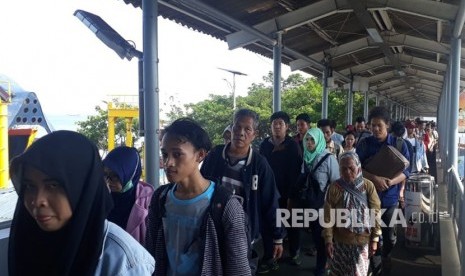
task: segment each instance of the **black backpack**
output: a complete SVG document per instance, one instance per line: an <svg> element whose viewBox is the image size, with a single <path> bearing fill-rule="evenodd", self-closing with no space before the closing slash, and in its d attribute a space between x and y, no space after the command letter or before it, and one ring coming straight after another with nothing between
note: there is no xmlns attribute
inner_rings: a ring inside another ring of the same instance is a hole
<svg viewBox="0 0 465 276"><path fill-rule="evenodd" d="M306 172L300 175L298 180L297 185L299 192L299 197L302 207L307 208L311 208L318 209L322 207L324 203L325 194L328 186L327 184L324 190L325 191L321 191L318 181L314 178L314 174L320 166L332 153L328 153L322 157L312 171L308 172L306 169Z"/></svg>

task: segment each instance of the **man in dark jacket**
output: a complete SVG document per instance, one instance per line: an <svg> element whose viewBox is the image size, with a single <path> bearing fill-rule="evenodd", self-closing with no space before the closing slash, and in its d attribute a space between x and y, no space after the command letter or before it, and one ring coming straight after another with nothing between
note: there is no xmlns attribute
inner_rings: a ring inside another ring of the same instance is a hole
<svg viewBox="0 0 465 276"><path fill-rule="evenodd" d="M365 118L360 116L356 118L355 126L356 134L356 145L363 139L372 135L372 133L365 127L367 126L365 120Z"/></svg>
<svg viewBox="0 0 465 276"><path fill-rule="evenodd" d="M226 145L220 145L211 150L204 161L201 168L201 172L205 178L214 179L229 189L237 196L241 198L245 213L248 218L248 232L250 236L252 245L258 239L260 234L265 237L270 236L273 238L269 242L264 240L264 258L271 257L274 261L281 257L283 250L283 233L282 228L276 225L276 210L278 207L278 200L280 196L276 186L273 172L266 159L256 151L252 149L251 144L256 136L259 122L258 114L251 110L245 109L241 109L235 112L232 130L232 137L231 142ZM277 263L271 268L277 269Z"/></svg>
<svg viewBox="0 0 465 276"><path fill-rule="evenodd" d="M390 270L391 260L391 252L396 243L396 225L390 224L397 214L399 195L402 182L409 176L409 169L407 168L391 179L390 179L370 173L364 169L363 176L372 181L375 186L381 201L381 208L386 210L382 215L381 219L387 226L382 228L382 246L372 259L374 268L373 275L380 275L381 269L387 272ZM368 120L371 123L373 135L360 140L356 148L356 152L359 156L363 169L371 156L376 155L384 145L389 145L397 148L397 138L389 134L388 130L390 123L390 115L386 108L380 106L376 106L370 111ZM408 161L409 159L409 154L406 140L402 142L402 146L400 151Z"/></svg>
<svg viewBox="0 0 465 276"><path fill-rule="evenodd" d="M277 187L281 197L279 200L279 208L288 209L288 201L291 187L296 184L300 171L303 160L299 152L299 148L296 142L287 134L290 122L290 116L285 112L279 111L272 114L270 118L271 126L271 137L267 138L261 143L259 152L265 157L273 170ZM288 234L291 263L297 265L301 265L300 250L300 234L299 229L290 227L286 229ZM266 262L260 269L267 270Z"/></svg>

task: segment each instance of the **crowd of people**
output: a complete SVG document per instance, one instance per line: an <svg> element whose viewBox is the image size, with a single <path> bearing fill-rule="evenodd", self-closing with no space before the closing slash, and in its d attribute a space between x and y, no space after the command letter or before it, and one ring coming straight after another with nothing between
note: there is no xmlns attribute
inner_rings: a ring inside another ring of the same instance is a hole
<svg viewBox="0 0 465 276"><path fill-rule="evenodd" d="M318 120L314 127L309 114L303 113L295 117L295 135L291 137L291 119L285 111L274 112L269 118L270 134L256 149L251 145L258 135L259 116L251 109L239 109L223 132L224 144L213 146L207 132L194 120L186 118L178 119L164 129L160 142L163 166L169 184L156 188L141 180L142 163L136 148L123 146L115 148L102 160L95 145L83 135L70 131L57 131L42 137L23 153L12 160L10 168L11 179L19 197L11 227L8 252L9 275L248 275L263 274L279 269L286 243L289 250L288 263L298 266L302 265L302 235L310 232L314 246L305 253L315 256L314 275L361 275L389 273L391 266L391 254L397 239L397 227L389 223L397 213L396 209L403 207L405 183L411 173L430 173L435 176L435 152L438 136L433 122L424 122L419 119L393 123L386 108L378 106L370 110L367 121L362 117L357 118L354 125L347 125L343 134L336 133L336 121L328 119ZM365 168L385 145L392 146L409 161L410 165L389 178ZM292 226L284 227L277 224L277 210L291 210L303 208L321 209L322 218L311 221L308 229ZM354 214L342 225L330 223L332 210L344 209ZM381 217L384 226L369 220L385 209ZM259 255L258 245L263 246L263 254Z"/></svg>

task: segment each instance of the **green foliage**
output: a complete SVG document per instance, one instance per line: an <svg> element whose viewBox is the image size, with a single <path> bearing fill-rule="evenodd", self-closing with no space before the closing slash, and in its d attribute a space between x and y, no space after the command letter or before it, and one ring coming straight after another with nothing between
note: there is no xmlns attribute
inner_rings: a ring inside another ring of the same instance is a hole
<svg viewBox="0 0 465 276"><path fill-rule="evenodd" d="M311 116L313 125L321 118L322 102L322 84L315 78L305 78L299 74L291 74L287 78L282 80L282 93L281 102L282 110L288 113L291 119L291 132L295 133L295 117L301 113L307 113ZM172 104L171 110L167 115L170 121L185 116L192 118L201 124L206 130L210 136L214 144L219 144L223 142L221 135L224 129L227 125L232 123L233 114L232 105L232 99L230 96L210 95L208 99L197 103L188 104L181 108ZM259 134L256 140L257 143L270 134L270 124L269 119L272 113L273 104L272 99L273 90L272 86L273 80L273 75L271 71L269 74L263 77L263 83L254 83L249 87L247 96L240 96L236 98L237 109L244 108L248 108L258 113L260 117ZM338 124L336 130L343 132L346 124L347 100L347 93L339 91L330 91L328 97L328 118L335 119ZM363 94L359 93L354 93L354 107L353 118L363 115ZM373 101L369 104L373 105Z"/></svg>
<svg viewBox="0 0 465 276"><path fill-rule="evenodd" d="M77 132L81 133L87 137L96 144L99 149L107 149L107 135L108 137L107 130L108 126L107 117L107 111L103 109L96 105L95 110L98 113L95 115L87 116L87 120L83 121L79 121L76 123L78 126Z"/></svg>
<svg viewBox="0 0 465 276"><path fill-rule="evenodd" d="M96 105L95 110L97 114L88 116L85 121L80 121L76 123L78 127L77 132L78 132L84 135L94 142L100 150L106 151L108 147L108 110ZM117 118L115 121L115 146L124 145L126 141L126 123L124 118ZM139 137L139 122L138 118L134 118L132 122L132 130L133 142L136 142ZM120 108L130 108L133 106L123 103L119 103L117 99L112 99L113 106Z"/></svg>
<svg viewBox="0 0 465 276"><path fill-rule="evenodd" d="M181 106L175 103L174 98L170 99L170 103L166 104L161 112L165 112L168 120L160 123L166 125L179 118L184 117L192 118L204 127L215 145L223 142L222 133L227 125L232 124L233 114L233 101L231 96L217 95L210 94L208 99L196 103L192 103ZM291 119L291 132L296 133L295 118L300 113L309 113L314 126L321 117L322 101L322 84L315 78L306 78L299 74L291 74L286 79L282 79L282 93L281 102L282 110L288 113ZM248 89L248 95L236 97L237 109L248 108L258 113L260 117L259 135L256 140L257 144L271 132L269 119L272 113L273 75L270 71L263 79L263 83L253 83ZM101 149L105 149L107 144L107 111L96 107L97 115L89 116L87 121L78 123L81 132L96 142ZM339 91L330 91L328 97L328 118L335 119L338 124L337 130L343 132L346 124L347 100L347 93ZM354 92L354 107L353 118L363 115L363 94ZM124 125L118 122L117 133L121 134L119 138L124 138ZM375 105L372 100L369 105Z"/></svg>

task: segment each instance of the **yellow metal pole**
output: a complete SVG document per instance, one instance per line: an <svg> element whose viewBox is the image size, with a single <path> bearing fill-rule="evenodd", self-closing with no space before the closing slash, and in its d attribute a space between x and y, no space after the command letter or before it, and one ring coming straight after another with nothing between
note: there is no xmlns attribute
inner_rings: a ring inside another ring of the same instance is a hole
<svg viewBox="0 0 465 276"><path fill-rule="evenodd" d="M8 188L9 171L8 170L9 166L8 145L8 112L7 103L0 103L0 189Z"/></svg>
<svg viewBox="0 0 465 276"><path fill-rule="evenodd" d="M115 118L112 114L112 103L108 103L108 146L108 152L115 148Z"/></svg>
<svg viewBox="0 0 465 276"><path fill-rule="evenodd" d="M132 118L127 118L125 119L126 125L126 146L131 147L133 146L133 142L132 131Z"/></svg>

